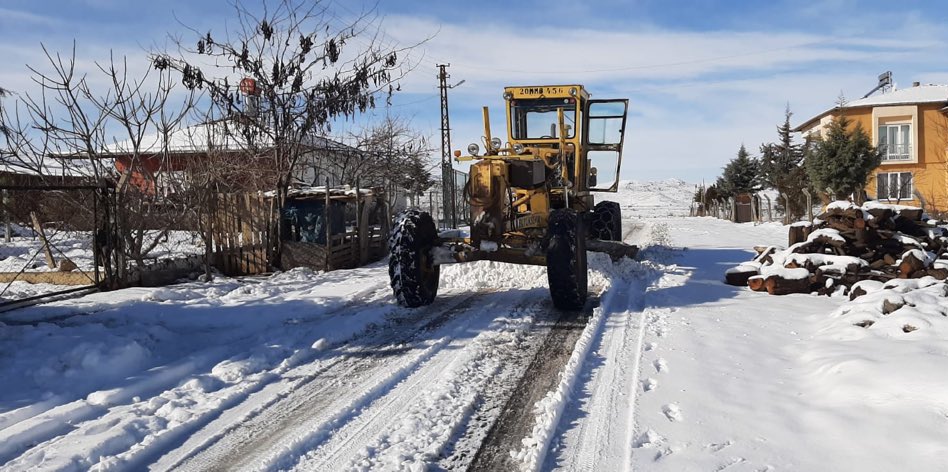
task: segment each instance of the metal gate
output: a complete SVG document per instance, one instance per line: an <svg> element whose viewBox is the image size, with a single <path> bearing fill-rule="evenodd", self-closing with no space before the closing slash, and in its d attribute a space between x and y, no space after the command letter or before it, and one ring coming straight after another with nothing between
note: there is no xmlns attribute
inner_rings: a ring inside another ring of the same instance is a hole
<svg viewBox="0 0 948 472"><path fill-rule="evenodd" d="M112 284L119 276L119 265L125 263L121 254L121 239L117 237L114 207L115 203L114 188L106 183L98 185L72 184L24 184L18 185L0 185L3 226L0 263L0 311L69 294L91 291Z"/></svg>

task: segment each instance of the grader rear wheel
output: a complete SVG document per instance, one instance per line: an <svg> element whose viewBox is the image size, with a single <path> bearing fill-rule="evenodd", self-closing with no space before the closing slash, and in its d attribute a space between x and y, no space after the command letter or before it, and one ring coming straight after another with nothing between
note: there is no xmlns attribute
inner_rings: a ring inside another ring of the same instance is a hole
<svg viewBox="0 0 948 472"><path fill-rule="evenodd" d="M621 222L621 210L618 202L606 201L601 201L595 205L593 212L591 214L591 227L589 233L592 238L607 241L622 241Z"/></svg>
<svg viewBox="0 0 948 472"><path fill-rule="evenodd" d="M586 301L588 288L586 250L585 245L586 233L582 218L574 211L569 209L560 209L551 211L549 219L549 243L547 251L547 269L550 292L554 305L560 310L577 310L582 308Z"/></svg>
<svg viewBox="0 0 948 472"><path fill-rule="evenodd" d="M438 235L433 219L428 213L415 210L407 210L398 216L389 239L389 248L390 252L389 267L390 282L395 296L399 304L411 308L432 304L437 294L440 275L440 266L434 264L431 252Z"/></svg>

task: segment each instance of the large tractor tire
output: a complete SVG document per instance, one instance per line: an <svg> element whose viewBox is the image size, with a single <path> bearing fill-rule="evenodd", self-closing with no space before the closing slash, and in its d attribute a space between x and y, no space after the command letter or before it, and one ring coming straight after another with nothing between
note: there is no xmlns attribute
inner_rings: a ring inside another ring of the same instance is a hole
<svg viewBox="0 0 948 472"><path fill-rule="evenodd" d="M618 203L610 201L601 201L595 205L593 212L591 214L591 220L590 237L596 239L607 241L622 241L621 216L621 211Z"/></svg>
<svg viewBox="0 0 948 472"><path fill-rule="evenodd" d="M390 283L397 301L400 305L413 308L431 304L437 295L440 273L440 266L434 264L431 252L438 235L434 221L428 213L415 210L408 210L398 215L389 239L389 249L390 253L389 266Z"/></svg>
<svg viewBox="0 0 948 472"><path fill-rule="evenodd" d="M577 310L582 308L586 301L588 288L587 275L586 242L585 225L582 217L570 209L557 209L550 213L548 230L549 240L547 251L547 268L549 288L554 305L560 310Z"/></svg>

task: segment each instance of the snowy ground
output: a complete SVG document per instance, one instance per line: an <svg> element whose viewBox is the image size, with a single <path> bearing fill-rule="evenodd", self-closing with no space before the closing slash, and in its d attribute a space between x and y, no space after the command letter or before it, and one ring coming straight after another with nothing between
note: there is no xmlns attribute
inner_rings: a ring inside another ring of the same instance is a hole
<svg viewBox="0 0 948 472"><path fill-rule="evenodd" d="M438 300L429 307L410 311L392 304L385 264L324 274L299 269L267 278L219 279L215 282L102 293L6 313L0 321L0 470L453 470L467 467L542 343L556 326L542 268L479 263L444 267ZM613 262L591 254L591 284L597 304L544 399L535 405L525 437L508 448L515 466L525 470L946 470L948 423L948 323L945 284L929 280L876 291L856 300L805 295L774 297L722 284L724 270L749 258L752 245L785 245L787 229L776 224L738 225L710 218L685 218L693 184L668 182L630 185L620 195L628 241L649 247L639 261ZM899 297L904 307L882 316L883 299ZM635 200L653 202L633 212ZM872 319L868 329L854 325Z"/></svg>
<svg viewBox="0 0 948 472"><path fill-rule="evenodd" d="M0 272L16 273L21 272L45 272L58 270L47 265L40 240L31 229L15 225L14 234L10 243L0 242ZM78 270L90 273L95 270L92 246L92 237L91 232L61 231L47 228L47 236L50 242L50 250L57 264L65 260L69 260L75 263ZM146 260L156 260L204 253L203 244L198 234L185 231L171 231L162 237ZM33 284L17 280L10 283L0 283L0 301L20 300L27 297L75 288L74 286L57 285L41 283ZM150 232L144 241L149 244L159 235L155 232ZM88 283L92 284L91 278Z"/></svg>

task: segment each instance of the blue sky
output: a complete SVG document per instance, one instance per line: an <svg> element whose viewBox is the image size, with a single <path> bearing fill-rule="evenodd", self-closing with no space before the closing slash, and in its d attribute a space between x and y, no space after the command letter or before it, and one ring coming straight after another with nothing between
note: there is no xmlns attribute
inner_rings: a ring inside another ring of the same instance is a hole
<svg viewBox="0 0 948 472"><path fill-rule="evenodd" d="M409 55L414 68L402 81L404 91L395 98L393 107L350 122L337 132L351 131L386 113L408 116L416 127L439 143L436 63L449 62L453 81L466 80L450 93L453 147L458 150L481 138L480 106L492 106L492 128L503 129L501 89L505 84L582 83L598 98L629 97L631 109L622 178L648 180L676 177L691 182L714 179L743 142L751 150L773 139L788 102L797 123L830 107L839 95L857 99L874 87L878 73L891 69L898 86L910 86L912 82L948 83L946 15L939 2L830 0L825 2L677 1L482 1L379 0L377 7L383 42L405 46L425 41ZM140 62L145 48L164 47L168 33L187 34L181 22L201 30L220 30L231 13L227 1L47 0L0 0L0 85L22 92L31 88L25 63L42 65L40 41L55 50L68 50L75 38L79 57L88 62L107 58L110 49ZM342 18L375 4L352 0L326 4Z"/></svg>

